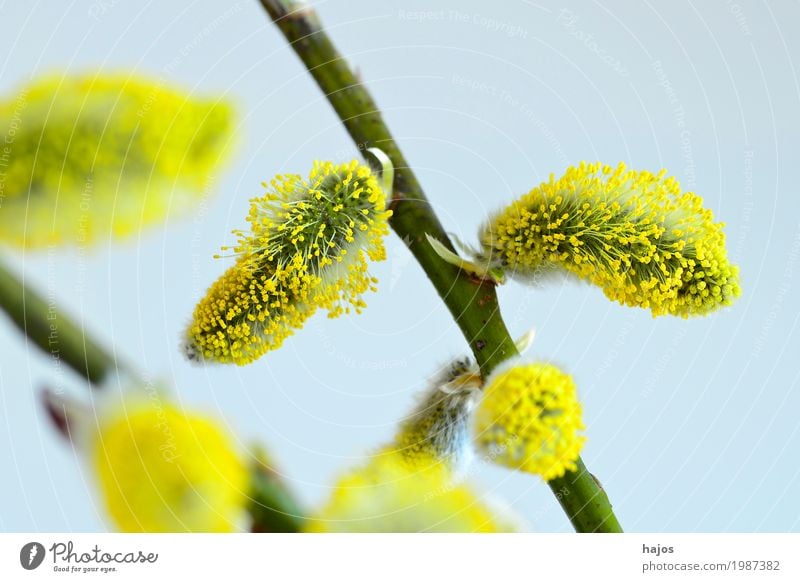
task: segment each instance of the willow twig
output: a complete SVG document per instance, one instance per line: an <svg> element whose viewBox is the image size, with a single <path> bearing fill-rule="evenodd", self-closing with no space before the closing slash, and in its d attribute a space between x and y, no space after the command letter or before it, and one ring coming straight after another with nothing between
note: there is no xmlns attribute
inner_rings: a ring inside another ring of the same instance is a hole
<svg viewBox="0 0 800 582"><path fill-rule="evenodd" d="M64 362L78 374L85 378L93 386L99 385L105 377L117 367L113 356L87 334L83 327L73 321L61 310L55 304L54 300L44 298L17 277L0 261L0 307L22 333L44 352L51 357Z"/></svg>
<svg viewBox="0 0 800 582"><path fill-rule="evenodd" d="M380 112L372 97L329 38L312 8L292 0L260 0L269 15L317 83L360 151L377 146L389 156L395 167L392 226L394 230L406 243L448 308L467 341L484 376L488 375L498 364L518 353L499 311L494 282L470 276L456 267L441 260L425 238L426 233L437 239L450 250L455 250L432 209L418 181L384 122ZM622 532L607 496L596 480L579 459L577 470L549 483L576 530L580 532Z"/></svg>
<svg viewBox="0 0 800 582"><path fill-rule="evenodd" d="M21 281L0 261L0 307L29 339L51 357L61 359L94 387L100 386L105 378L117 368L117 361L79 325L57 309L52 299L45 299ZM248 509L252 519L254 531L289 532L299 531L303 522L302 514L292 494L283 482L267 471L263 463L255 463L251 470L251 500ZM53 390L44 390L42 397L43 405L52 424L64 438L70 439L70 427L73 420L69 417L67 409L52 396ZM264 456L259 452L257 458Z"/></svg>

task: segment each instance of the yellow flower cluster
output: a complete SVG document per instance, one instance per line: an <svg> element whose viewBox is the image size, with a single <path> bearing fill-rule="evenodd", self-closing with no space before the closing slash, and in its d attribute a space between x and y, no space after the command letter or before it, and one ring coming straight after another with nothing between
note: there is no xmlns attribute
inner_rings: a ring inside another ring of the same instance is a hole
<svg viewBox="0 0 800 582"><path fill-rule="evenodd" d="M5 138L0 167L0 241L31 248L57 244L88 244L99 238L123 237L138 233L141 227L164 220L173 210L179 212L196 200L224 159L232 135L233 114L230 104L217 98L198 99L153 80L131 75L50 76L37 80L13 98L0 103L0 132Z"/></svg>
<svg viewBox="0 0 800 582"><path fill-rule="evenodd" d="M309 290L316 281L305 269L297 256L290 265L280 267L270 264L263 265L257 256L240 257L209 289L195 308L184 349L189 360L204 360L245 365L270 350L276 349L314 313L314 307L309 301Z"/></svg>
<svg viewBox="0 0 800 582"><path fill-rule="evenodd" d="M714 223L711 211L703 207L702 199L691 192L683 192L674 177L627 169L623 163L614 168L596 163L571 166L558 181L553 177L513 203L487 224L481 235L484 259L521 276L535 276L539 270L554 267L562 268L600 287L609 298L622 304L650 309L654 316L669 314L685 317L708 313L733 301L739 294L738 269L728 262L722 223Z"/></svg>
<svg viewBox="0 0 800 582"><path fill-rule="evenodd" d="M239 259L211 288L195 309L192 323L187 332L186 353L189 358L244 365L277 348L319 308L326 309L330 318L365 307L362 294L375 288L376 281L367 271L368 260L379 261L385 259L383 237L387 234L390 211L386 210L386 196L369 167L353 162L336 165L329 162L316 162L307 180L297 175L278 176L272 181L267 195L253 200L248 218L249 231L235 231L239 243L231 249Z"/></svg>
<svg viewBox="0 0 800 582"><path fill-rule="evenodd" d="M466 485L453 483L448 470L440 465L429 465L410 470L404 460L392 455L382 455L364 467L348 474L336 484L330 500L308 523L307 530L313 532L450 532L459 533L482 532L509 532L515 529L511 522L488 506Z"/></svg>
<svg viewBox="0 0 800 582"><path fill-rule="evenodd" d="M392 444L383 449L391 454L396 454L411 470L431 464L438 464L456 474L465 470L474 456L471 440L470 423L481 383L479 374L469 359L459 359L451 363L438 377L433 379L430 386L414 410L401 424Z"/></svg>
<svg viewBox="0 0 800 582"><path fill-rule="evenodd" d="M576 462L585 441L581 409L573 379L552 364L514 364L498 370L489 379L475 416L475 439L478 447L493 462L540 476L547 481L563 476L565 472L577 469Z"/></svg>
<svg viewBox="0 0 800 582"><path fill-rule="evenodd" d="M108 512L118 529L125 532L229 532L240 527L248 497L248 472L236 452L230 437L213 421L204 417L186 413L170 405L157 406L150 402L133 405L127 412L121 410L107 418L100 418L99 427L90 444L89 455Z"/></svg>

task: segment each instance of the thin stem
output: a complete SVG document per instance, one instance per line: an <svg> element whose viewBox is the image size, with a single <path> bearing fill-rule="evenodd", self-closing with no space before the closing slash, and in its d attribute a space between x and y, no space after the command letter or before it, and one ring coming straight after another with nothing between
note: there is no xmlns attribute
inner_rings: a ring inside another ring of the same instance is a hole
<svg viewBox="0 0 800 582"><path fill-rule="evenodd" d="M420 185L383 120L380 112L372 97L327 36L315 12L309 7L291 0L260 0L267 12L318 84L360 151L377 146L390 157L395 168L392 227L408 246L450 311L468 343L485 377L499 364L518 352L500 314L494 282L470 276L454 266L442 260L426 240L426 234L438 239L447 249L455 250L432 209ZM579 470L549 484L578 532L621 531L607 497L594 478L579 460Z"/></svg>
<svg viewBox="0 0 800 582"><path fill-rule="evenodd" d="M263 450L257 449L254 454L256 460L252 463L251 474L251 497L249 507L249 512L252 518L252 524L251 528L253 533L296 533L302 531L305 521L304 513L301 508L299 503L278 474L270 467L268 459Z"/></svg>
<svg viewBox="0 0 800 582"><path fill-rule="evenodd" d="M582 460L578 459L577 463L578 467L577 471L568 473L562 477L552 480L548 483L564 511L569 517L576 531L583 533L622 533L622 528L614 513L607 495L597 479L588 471Z"/></svg>
<svg viewBox="0 0 800 582"><path fill-rule="evenodd" d="M114 357L89 336L82 327L74 322L50 300L44 298L31 288L24 284L0 261L0 309L4 310L17 328L45 353L56 361L63 361L78 374L87 379L92 386L98 385L117 366Z"/></svg>
<svg viewBox="0 0 800 582"><path fill-rule="evenodd" d="M0 309L6 312L14 324L43 351L54 359L62 360L93 386L98 386L118 365L114 358L80 326L74 322L55 306L53 301L45 299L21 281L0 261ZM268 472L262 462L252 468L252 497L249 509L255 531L291 532L299 530L303 522L302 514L293 496L284 483ZM69 438L69 425L71 421L65 408L52 399L45 391L44 406L52 423L65 438ZM258 459L264 455L259 452Z"/></svg>
<svg viewBox="0 0 800 582"><path fill-rule="evenodd" d="M408 246L446 304L465 336L484 375L505 359L517 353L497 307L497 298L493 283L463 276L458 268L441 261L425 238L426 233L441 241L448 249L455 250L433 211L417 179L382 119L380 111L369 93L349 67L323 30L313 10L289 1L261 0L264 6L323 91L360 151L376 146L386 153L393 163L395 170L391 225Z"/></svg>

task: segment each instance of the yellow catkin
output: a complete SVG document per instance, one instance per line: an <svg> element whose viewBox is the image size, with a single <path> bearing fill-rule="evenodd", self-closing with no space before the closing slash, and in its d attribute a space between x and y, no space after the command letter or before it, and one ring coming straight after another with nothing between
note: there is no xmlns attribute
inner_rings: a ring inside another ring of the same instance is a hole
<svg viewBox="0 0 800 582"><path fill-rule="evenodd" d="M363 467L349 473L337 483L327 504L308 521L307 530L313 532L501 532L514 531L515 526L483 501L466 484L453 484L448 470L440 465L429 465L410 470L405 461L393 455L383 455Z"/></svg>
<svg viewBox="0 0 800 582"><path fill-rule="evenodd" d="M100 420L99 428L91 443L90 458L107 511L116 527L122 532L233 532L240 526L248 497L248 473L230 438L222 428L206 417L187 413L168 404L157 406L147 403L130 407L126 412L120 411Z"/></svg>
<svg viewBox="0 0 800 582"><path fill-rule="evenodd" d="M250 230L236 232L238 244L222 250L232 250L238 261L210 289L197 306L186 337L185 352L189 358L244 365L277 348L318 309L326 309L330 318L361 309L365 306L362 295L375 288L376 280L368 274L368 261L385 260L383 237L387 234L390 211L386 210L386 197L371 170L357 161L337 165L327 162L316 162L307 180L295 175L280 175L272 181L266 194L252 201L248 219Z"/></svg>
<svg viewBox="0 0 800 582"><path fill-rule="evenodd" d="M276 349L315 312L316 307L309 299L309 291L315 280L305 269L299 257L288 265L277 267L269 263L262 265L256 257L244 256L210 287L195 309L184 350L189 359L242 365L253 361L268 351Z"/></svg>
<svg viewBox="0 0 800 582"><path fill-rule="evenodd" d="M493 462L540 476L547 481L562 476L565 472L576 469L576 462L585 441L581 408L573 379L552 364L520 364L501 368L490 377L476 412L474 428L476 444L485 457Z"/></svg>
<svg viewBox="0 0 800 582"><path fill-rule="evenodd" d="M468 467L474 456L470 427L475 402L479 395L480 377L475 367L468 358L454 360L439 374L433 378L414 409L400 424L392 443L382 449L383 453L394 454L412 470L431 464L440 464L456 476L462 474Z"/></svg>
<svg viewBox="0 0 800 582"><path fill-rule="evenodd" d="M198 98L152 79L124 74L90 74L74 76L54 75L36 80L0 105L0 131L6 139L0 157L0 241L30 248L61 244L85 246L99 240L136 235L144 226L157 223L198 203L226 156L233 129L233 112L229 102L216 98Z"/></svg>
<svg viewBox="0 0 800 582"><path fill-rule="evenodd" d="M630 170L620 163L616 168L598 163L582 163L576 167L570 167L562 177L541 184L502 211L487 224L481 235L483 260L526 278L555 267L563 269L600 287L609 298L622 304L650 309L654 316L669 314L685 317L705 314L731 303L740 293L737 268L728 262L722 223L714 223L711 211L703 207L702 199L691 192L683 192L675 179L660 173Z"/></svg>

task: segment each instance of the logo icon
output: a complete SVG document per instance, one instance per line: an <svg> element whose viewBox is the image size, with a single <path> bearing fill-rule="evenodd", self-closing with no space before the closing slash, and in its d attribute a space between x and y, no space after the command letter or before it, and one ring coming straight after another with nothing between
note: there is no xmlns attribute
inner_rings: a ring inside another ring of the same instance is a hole
<svg viewBox="0 0 800 582"><path fill-rule="evenodd" d="M43 545L37 542L29 542L23 546L20 552L20 562L23 568L27 570L33 570L40 566L45 557L45 549Z"/></svg>

